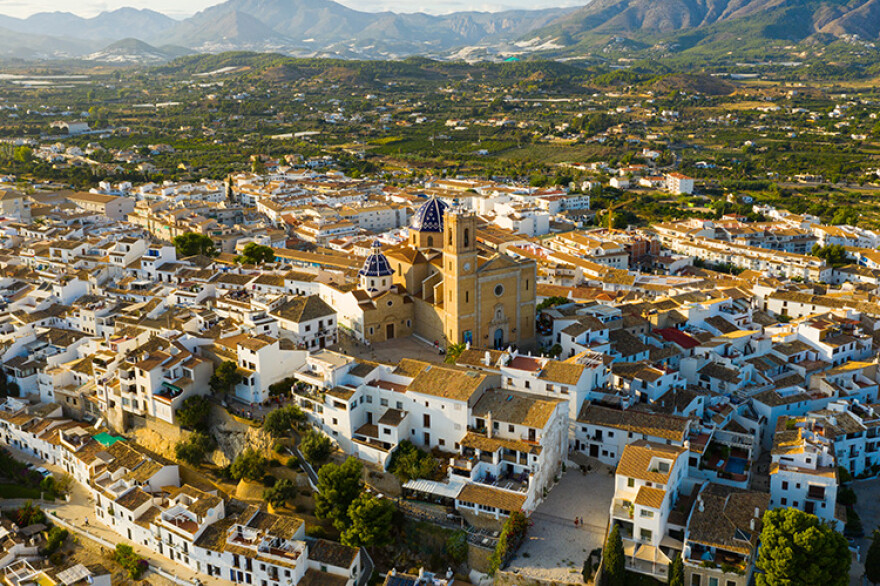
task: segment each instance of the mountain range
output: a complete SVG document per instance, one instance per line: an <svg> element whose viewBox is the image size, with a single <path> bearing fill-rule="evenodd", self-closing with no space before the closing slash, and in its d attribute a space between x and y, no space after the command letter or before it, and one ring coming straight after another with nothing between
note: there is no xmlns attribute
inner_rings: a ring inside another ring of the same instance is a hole
<svg viewBox="0 0 880 586"><path fill-rule="evenodd" d="M665 46L683 50L698 46L740 47L749 45L759 48L765 40L825 42L843 37L872 41L880 40L880 0L592 0L583 7L570 9L516 10L501 12L460 12L444 15L387 12L371 13L351 9L331 0L227 0L180 21L149 9L120 8L86 19L67 12L40 13L21 19L0 15L0 57L32 59L74 58L110 62L149 63L171 59L182 54L236 50L271 51L293 55L369 59L390 59L416 55L438 58L496 59L535 53L552 57L573 56L611 41L632 43L633 47Z"/></svg>

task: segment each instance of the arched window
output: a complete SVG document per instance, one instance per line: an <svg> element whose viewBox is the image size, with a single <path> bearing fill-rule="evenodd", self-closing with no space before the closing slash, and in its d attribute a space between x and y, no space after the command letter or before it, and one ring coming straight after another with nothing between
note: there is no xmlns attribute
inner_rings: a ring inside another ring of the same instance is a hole
<svg viewBox="0 0 880 586"><path fill-rule="evenodd" d="M434 245L433 238L432 236L428 236L427 241L427 246L429 247L433 247Z"/></svg>
<svg viewBox="0 0 880 586"><path fill-rule="evenodd" d="M464 231L463 238L463 246L468 248L469 244L469 229L466 228Z"/></svg>
<svg viewBox="0 0 880 586"><path fill-rule="evenodd" d="M453 244L453 233L454 232L450 231L448 237L448 246L450 246L450 248Z"/></svg>

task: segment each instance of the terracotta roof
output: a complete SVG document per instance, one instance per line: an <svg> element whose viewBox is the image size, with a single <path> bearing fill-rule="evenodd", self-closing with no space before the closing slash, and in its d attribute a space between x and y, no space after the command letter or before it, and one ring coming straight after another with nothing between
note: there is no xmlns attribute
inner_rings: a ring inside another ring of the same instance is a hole
<svg viewBox="0 0 880 586"><path fill-rule="evenodd" d="M511 391L497 390L492 389L485 392L473 407L472 414L476 417L486 418L490 412L494 421L516 424L534 428L543 429L548 423L559 404L566 401L559 399L551 399Z"/></svg>
<svg viewBox="0 0 880 586"><path fill-rule="evenodd" d="M417 374L409 385L406 391L427 395L460 401L468 401L489 376L473 370L467 370L438 365L428 365Z"/></svg>
<svg viewBox="0 0 880 586"><path fill-rule="evenodd" d="M657 509L661 508L667 491L660 489L651 487L643 486L639 488L639 490L633 504L641 506Z"/></svg>
<svg viewBox="0 0 880 586"><path fill-rule="evenodd" d="M678 457L685 452L685 448L654 443L644 440L640 440L625 447L617 467L617 475L640 479L666 485L669 480L669 475ZM651 463L654 458L673 460L668 473L663 473L652 470Z"/></svg>
<svg viewBox="0 0 880 586"><path fill-rule="evenodd" d="M497 508L502 510L511 512L520 510L524 504L526 499L526 495L516 494L511 492L477 484L467 483L456 499L459 501Z"/></svg>
<svg viewBox="0 0 880 586"><path fill-rule="evenodd" d="M577 419L578 423L609 427L635 433L677 441L683 441L688 430L689 418L671 415L630 410L623 411L585 402Z"/></svg>

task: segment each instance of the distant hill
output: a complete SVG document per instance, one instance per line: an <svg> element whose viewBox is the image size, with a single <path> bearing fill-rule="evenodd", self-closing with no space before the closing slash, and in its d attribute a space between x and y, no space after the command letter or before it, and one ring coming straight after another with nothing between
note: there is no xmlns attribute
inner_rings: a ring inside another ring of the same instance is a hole
<svg viewBox="0 0 880 586"><path fill-rule="evenodd" d="M562 17L550 24L525 35L523 39L554 39L567 47L599 45L619 37L649 44L665 41L686 49L699 44L706 46L723 46L732 50L759 47L765 40L798 42L810 39L827 40L848 35L857 35L864 40L880 40L880 0L596 0Z"/></svg>
<svg viewBox="0 0 880 586"><path fill-rule="evenodd" d="M123 64L130 63L162 63L192 52L184 48L169 45L158 48L133 38L117 41L100 50L86 56L86 60L99 62Z"/></svg>
<svg viewBox="0 0 880 586"><path fill-rule="evenodd" d="M838 41L854 44L880 40L880 0L592 0L580 8L481 12L459 12L443 15L387 12L373 13L352 9L333 0L226 0L179 22L152 10L121 8L86 19L67 12L39 13L23 20L0 15L0 28L10 32L9 38L0 39L0 56L34 59L100 56L123 59L118 46L105 56L103 50L116 41L134 38L155 48L169 45L183 47L193 52L258 51L296 56L365 59L397 59L415 56L455 60L502 60L514 55L523 60L534 54L546 58L569 58L593 54L601 59L649 57L654 60L688 52L698 57L734 60L790 59L797 51L785 45L801 43L825 47ZM133 55L143 52L148 63L163 52L137 47Z"/></svg>
<svg viewBox="0 0 880 586"><path fill-rule="evenodd" d="M153 46L176 45L196 51L215 52L234 50L276 51L299 56L334 56L376 59L421 55L440 56L468 45L485 45L498 42L511 42L534 29L550 23L572 9L520 10L495 13L463 12L437 16L419 13L363 12L349 8L331 0L227 0L181 21L176 21L155 11L126 8L102 13L94 18L82 18L67 12L39 13L23 20L0 15L0 26L16 33L92 41L103 47L115 41L133 37ZM86 54L94 53L94 44L85 43ZM35 52L25 43L21 52L30 55Z"/></svg>

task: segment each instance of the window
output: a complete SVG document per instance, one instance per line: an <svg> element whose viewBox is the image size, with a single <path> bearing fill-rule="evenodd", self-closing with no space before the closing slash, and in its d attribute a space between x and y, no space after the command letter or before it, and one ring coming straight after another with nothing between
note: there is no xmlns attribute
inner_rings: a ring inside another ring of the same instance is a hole
<svg viewBox="0 0 880 586"><path fill-rule="evenodd" d="M654 516L654 512L649 510L644 509L640 509L640 517L645 518L653 518Z"/></svg>
<svg viewBox="0 0 880 586"><path fill-rule="evenodd" d="M640 530L640 540L650 542L652 539L652 531L644 528Z"/></svg>
<svg viewBox="0 0 880 586"><path fill-rule="evenodd" d="M468 248L469 244L469 229L465 228L464 230L463 237L463 246Z"/></svg>
<svg viewBox="0 0 880 586"><path fill-rule="evenodd" d="M627 481L627 486L631 488L635 486L635 482L634 478L628 478Z"/></svg>
<svg viewBox="0 0 880 586"><path fill-rule="evenodd" d="M713 577L709 577L708 582L708 586L719 586L718 579L718 578Z"/></svg>
<svg viewBox="0 0 880 586"><path fill-rule="evenodd" d="M499 284L495 286L494 290L494 294L498 297L500 297L504 292L504 286L500 284Z"/></svg>
<svg viewBox="0 0 880 586"><path fill-rule="evenodd" d="M386 407L388 406L388 400L384 398L380 398L380 405Z"/></svg>
<svg viewBox="0 0 880 586"><path fill-rule="evenodd" d="M509 425L508 428L509 433L514 433L515 431L515 429L514 425Z"/></svg>

